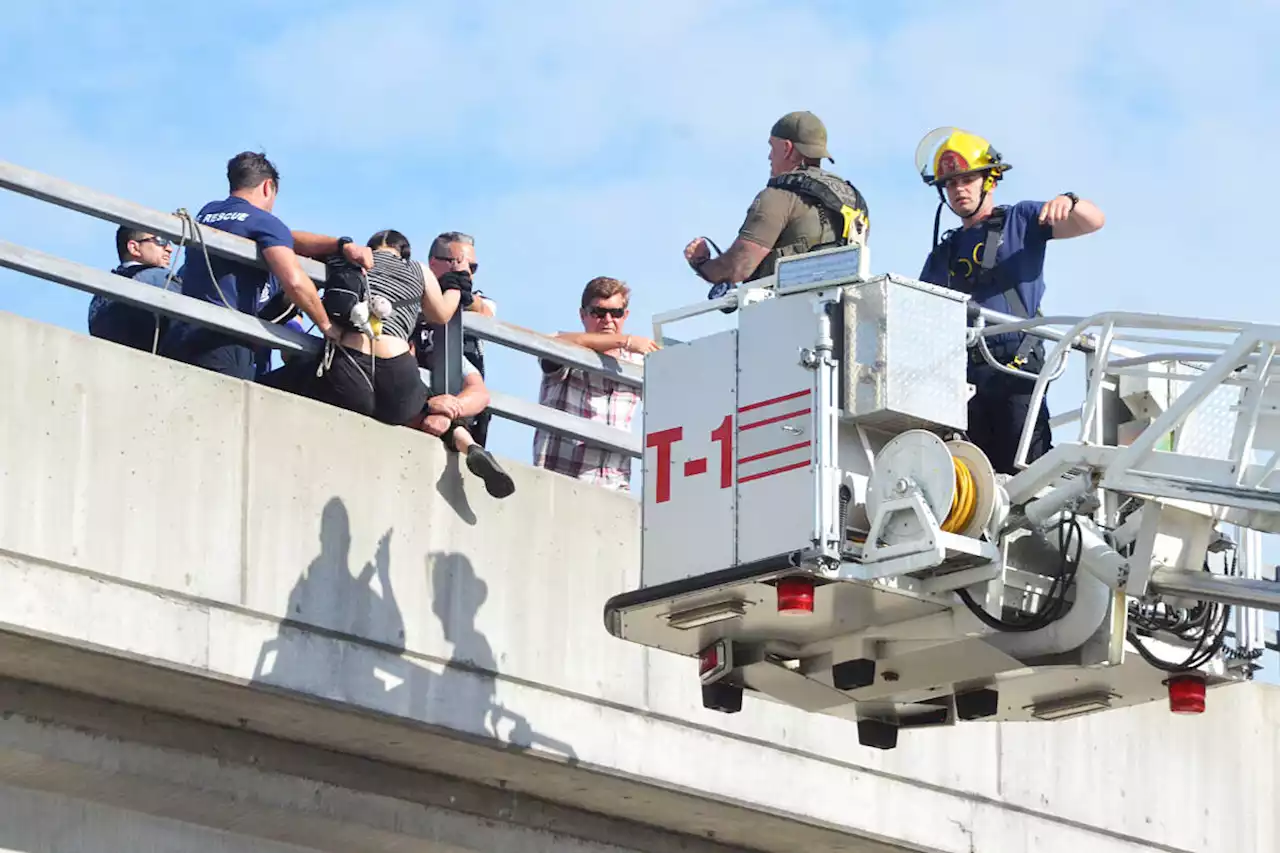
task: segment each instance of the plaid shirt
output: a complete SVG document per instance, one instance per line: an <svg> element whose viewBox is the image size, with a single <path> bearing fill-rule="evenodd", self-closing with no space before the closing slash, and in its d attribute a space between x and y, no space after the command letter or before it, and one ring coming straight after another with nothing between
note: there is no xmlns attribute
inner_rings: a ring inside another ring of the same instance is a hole
<svg viewBox="0 0 1280 853"><path fill-rule="evenodd" d="M552 372L544 372L538 401L543 405L629 432L633 418L642 401L640 391L602 376L563 366ZM537 429L534 438L533 452L535 465L572 477L621 491L629 491L631 462L626 454L588 445L580 440L556 435ZM642 356L628 351L609 353L620 361L643 363ZM545 366L554 366L553 362L543 361Z"/></svg>

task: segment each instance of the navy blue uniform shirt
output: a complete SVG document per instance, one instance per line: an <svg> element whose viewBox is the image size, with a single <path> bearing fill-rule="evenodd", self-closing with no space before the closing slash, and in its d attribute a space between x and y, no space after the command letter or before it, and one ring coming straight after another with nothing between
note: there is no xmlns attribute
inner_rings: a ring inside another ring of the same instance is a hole
<svg viewBox="0 0 1280 853"><path fill-rule="evenodd" d="M987 222L983 221L971 227L956 230L930 254L919 277L920 280L967 293L979 306L1003 313L1022 316L1010 303L1006 296L1008 290L1015 288L1031 317L1039 312L1045 291L1043 268L1047 243L1052 237L1052 226L1039 223L1038 218L1044 202L1022 201L1007 208L1003 240L997 251L996 262L989 282L979 285L977 280L987 235ZM997 336L988 343L1008 345L1017 341L1021 335L1012 334Z"/></svg>

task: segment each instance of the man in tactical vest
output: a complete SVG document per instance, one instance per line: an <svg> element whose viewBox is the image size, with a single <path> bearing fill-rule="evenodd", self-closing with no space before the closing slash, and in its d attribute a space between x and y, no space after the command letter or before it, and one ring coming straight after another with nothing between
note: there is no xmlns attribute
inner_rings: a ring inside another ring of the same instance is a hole
<svg viewBox="0 0 1280 853"><path fill-rule="evenodd" d="M725 287L712 289L713 296L730 284L758 279L774 273L778 258L853 243L865 243L869 229L869 215L866 202L854 185L819 166L823 157L833 161L827 149L827 133L824 124L812 112L800 111L786 114L773 125L769 140L770 181L752 202L737 237L724 254L712 259L706 238L696 238L685 247L686 261L705 281Z"/></svg>
<svg viewBox="0 0 1280 853"><path fill-rule="evenodd" d="M996 185L1011 167L983 137L953 127L941 127L926 135L916 150L916 166L925 183L936 188L940 199L934 222L934 244L920 275L920 280L966 293L980 307L1026 319L1040 314L1040 303L1045 291L1043 267L1048 240L1082 236L1101 229L1106 219L1095 205L1068 191L1046 202L1021 201L1009 206L996 206L993 194ZM1041 339L1015 332L986 337L991 354L1003 367L1026 372L1028 377L1014 376L988 364L977 347L971 348L967 380L977 389L968 406L968 437L986 453L997 473L1016 474L1015 455L1030 407L1034 376L1044 367L1044 347ZM1045 454L1052 446L1047 403L1042 401L1034 426L1026 463ZM961 227L937 238L943 204L961 219Z"/></svg>

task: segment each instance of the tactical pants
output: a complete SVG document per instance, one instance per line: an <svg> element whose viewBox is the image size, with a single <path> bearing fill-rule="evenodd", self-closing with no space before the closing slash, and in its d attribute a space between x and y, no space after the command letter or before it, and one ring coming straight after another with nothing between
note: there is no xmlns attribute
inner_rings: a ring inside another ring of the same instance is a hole
<svg viewBox="0 0 1280 853"><path fill-rule="evenodd" d="M1005 374L986 364L971 364L968 370L968 379L977 389L968 406L968 438L988 456L996 472L1011 475L1019 473L1013 462L1030 407L1034 381ZM1048 452L1053 447L1047 402L1042 400L1035 420L1026 460L1028 464ZM1034 357L1025 368L1032 373L1040 372L1042 361Z"/></svg>

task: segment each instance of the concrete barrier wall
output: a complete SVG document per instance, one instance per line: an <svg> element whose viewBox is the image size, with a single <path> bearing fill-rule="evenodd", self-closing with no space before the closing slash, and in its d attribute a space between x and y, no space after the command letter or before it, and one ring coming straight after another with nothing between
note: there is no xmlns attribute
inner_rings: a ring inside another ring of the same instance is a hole
<svg viewBox="0 0 1280 853"><path fill-rule="evenodd" d="M143 721L132 710L66 693L0 681L0 699L7 711L0 723L0 851L23 853L141 853L145 851L182 851L186 853L351 853L468 853L639 853L643 851L739 853L716 845L653 844L661 839L597 817L521 799L508 793L459 786L454 781L150 712ZM632 844L611 843L611 836Z"/></svg>
<svg viewBox="0 0 1280 853"><path fill-rule="evenodd" d="M209 829L201 826L155 818L145 813L116 809L76 798L8 786L0 786L0 853L133 853L140 850L181 850L187 853L307 853L311 848L275 843Z"/></svg>
<svg viewBox="0 0 1280 853"><path fill-rule="evenodd" d="M750 700L740 715L728 717L701 709L692 662L617 641L601 625L602 603L638 580L639 508L631 499L512 462L518 491L497 502L434 439L14 317L0 314L0 353L11 388L0 423L0 550L12 594L0 599L0 621L14 628L235 681L290 691L525 748L557 761L917 849L1011 851L1175 849L1205 851L1280 850L1272 800L1276 752L1277 694L1253 685L1214 692L1203 718L1174 717L1160 707L1136 708L1060 724L974 724L941 731L909 733L891 754L860 748L852 725Z"/></svg>

